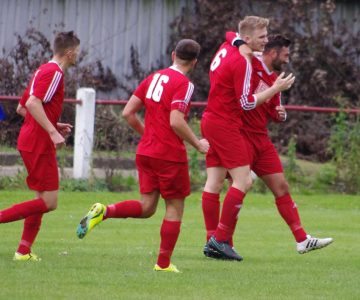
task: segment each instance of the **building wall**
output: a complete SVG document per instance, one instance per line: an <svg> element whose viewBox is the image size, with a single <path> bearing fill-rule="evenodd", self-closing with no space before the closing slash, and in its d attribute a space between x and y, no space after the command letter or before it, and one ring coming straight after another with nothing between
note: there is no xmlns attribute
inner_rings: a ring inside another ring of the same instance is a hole
<svg viewBox="0 0 360 300"><path fill-rule="evenodd" d="M189 5L192 1L185 0L167 1L157 0L0 0L0 50L5 49L5 56L16 43L15 33L22 35L26 32L27 28L32 27L42 32L52 42L55 31L74 30L81 40L81 47L89 52L88 60L100 59L104 65L109 66L116 75L120 76L129 72L130 56L130 45L134 46L139 50L141 63L144 68L149 68L158 61L164 59L170 35L170 23L181 11L182 7Z"/></svg>

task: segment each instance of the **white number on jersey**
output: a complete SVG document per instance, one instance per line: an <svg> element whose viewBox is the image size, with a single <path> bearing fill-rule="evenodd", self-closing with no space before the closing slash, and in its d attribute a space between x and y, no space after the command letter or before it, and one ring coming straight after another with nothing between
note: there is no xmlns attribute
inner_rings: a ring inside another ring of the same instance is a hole
<svg viewBox="0 0 360 300"><path fill-rule="evenodd" d="M210 69L212 71L213 71L219 66L221 62L221 58L224 58L226 56L227 52L227 50L225 49L223 49L219 51L214 58L211 64Z"/></svg>
<svg viewBox="0 0 360 300"><path fill-rule="evenodd" d="M162 75L158 73L159 74L155 74L147 91L146 98L151 99L156 102L158 102L162 99L161 98L163 91L163 84L165 84L169 81L169 77L166 75Z"/></svg>

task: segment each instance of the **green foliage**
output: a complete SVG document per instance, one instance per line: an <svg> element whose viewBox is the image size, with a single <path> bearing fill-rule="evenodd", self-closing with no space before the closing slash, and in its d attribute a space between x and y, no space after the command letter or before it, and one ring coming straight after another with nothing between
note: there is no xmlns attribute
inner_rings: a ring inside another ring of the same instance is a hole
<svg viewBox="0 0 360 300"><path fill-rule="evenodd" d="M266 193L270 191L264 182L264 181L259 178L255 178L257 179L254 179L253 184L251 188L251 191L255 193L265 194Z"/></svg>
<svg viewBox="0 0 360 300"><path fill-rule="evenodd" d="M193 191L197 191L202 189L205 184L206 180L206 176L204 172L199 159L199 155L198 151L192 148L188 151L189 159L189 168L190 174L191 188Z"/></svg>
<svg viewBox="0 0 360 300"><path fill-rule="evenodd" d="M26 180L27 175L26 171L20 171L14 176L0 176L0 190L22 190L27 189Z"/></svg>
<svg viewBox="0 0 360 300"><path fill-rule="evenodd" d="M109 191L119 192L130 191L136 190L138 187L137 181L135 177L131 176L125 176L120 173L110 169L111 170L107 170L106 174L106 178L105 180Z"/></svg>
<svg viewBox="0 0 360 300"><path fill-rule="evenodd" d="M296 162L296 137L292 136L290 139L288 146L287 157L287 162L285 168L285 175L287 180L292 188L292 189L296 187L297 185L301 183L303 177L301 171Z"/></svg>
<svg viewBox="0 0 360 300"><path fill-rule="evenodd" d="M66 178L68 179L62 179L60 183L60 189L61 191L72 192L80 191L81 192L94 192L105 191L109 191L107 184L105 180L97 179L90 180L84 179L70 179Z"/></svg>
<svg viewBox="0 0 360 300"><path fill-rule="evenodd" d="M323 165L320 169L320 170L312 182L314 186L311 186L311 189L318 191L325 192L334 192L336 191L335 186L337 174L336 167L332 164L328 163Z"/></svg>
<svg viewBox="0 0 360 300"><path fill-rule="evenodd" d="M333 155L332 161L336 168L336 182L335 186L337 191L349 193L360 193L360 162L359 158L360 148L360 117L358 116L352 118L348 116L343 112L340 112L335 118L335 124L332 129L332 134L329 143L329 148Z"/></svg>

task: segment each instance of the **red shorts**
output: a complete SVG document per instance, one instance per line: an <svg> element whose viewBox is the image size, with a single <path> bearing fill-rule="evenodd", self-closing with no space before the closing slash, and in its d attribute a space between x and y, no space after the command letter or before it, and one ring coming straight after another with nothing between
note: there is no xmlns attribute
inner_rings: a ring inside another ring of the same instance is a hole
<svg viewBox="0 0 360 300"><path fill-rule="evenodd" d="M44 154L31 152L19 151L21 155L28 173L26 180L28 186L31 190L40 191L53 191L59 189L59 178L57 162L55 153Z"/></svg>
<svg viewBox="0 0 360 300"><path fill-rule="evenodd" d="M243 134L248 141L249 149L249 153L251 164L250 163L251 168L259 177L272 174L279 173L283 173L283 168L279 156L275 147L271 141L268 135L246 132L244 130Z"/></svg>
<svg viewBox="0 0 360 300"><path fill-rule="evenodd" d="M227 169L232 169L236 167L244 166L250 164L250 159L248 153L248 146L245 139L236 126L232 126L226 125L221 122L205 117L203 117L201 121L201 129L203 137L207 139L210 145L209 151L206 156L206 167L223 167Z"/></svg>
<svg viewBox="0 0 360 300"><path fill-rule="evenodd" d="M163 198L167 200L178 199L183 199L190 194L190 182L189 171L187 162L175 162L163 160L142 155L136 155L136 163L138 172L140 189L140 193L145 194L158 190Z"/></svg>

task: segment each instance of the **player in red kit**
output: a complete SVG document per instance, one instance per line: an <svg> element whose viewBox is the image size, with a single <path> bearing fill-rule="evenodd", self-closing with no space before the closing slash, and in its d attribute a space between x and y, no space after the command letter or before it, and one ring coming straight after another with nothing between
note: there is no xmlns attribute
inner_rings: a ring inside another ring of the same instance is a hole
<svg viewBox="0 0 360 300"><path fill-rule="evenodd" d="M332 238L327 238L321 239L309 236L305 231L302 226L296 205L290 196L288 183L285 178L279 156L268 134L267 125L269 121L282 122L286 121L286 112L281 103L281 94L279 93L255 109L246 111L241 117L243 123L241 131L247 142L251 168L267 185L274 195L276 205L280 214L291 230L295 238L297 251L301 254L327 246L332 242ZM262 55L254 54L252 61L254 75L253 82L255 93L261 92L273 84L277 77L277 73L281 72L283 65L289 63L289 53L290 40L280 35L271 35ZM213 210L208 209L204 216L206 224L214 224L219 221L219 211L213 203ZM218 253L213 251L205 246L204 255L216 258L225 258ZM227 33L227 42L236 42L235 33ZM216 230L216 225L211 228L207 228L210 232ZM216 204L220 207L220 201ZM218 186L223 184L219 181Z"/></svg>
<svg viewBox="0 0 360 300"><path fill-rule="evenodd" d="M74 33L72 31L58 33L55 38L53 47L54 55L51 61L40 66L33 75L18 105L17 112L25 117L18 139L18 149L21 155L28 173L26 181L29 188L36 192L36 199L16 204L9 208L0 211L0 223L6 223L24 219L24 226L21 240L18 248L14 256L14 260L21 261L37 261L41 259L31 252L31 247L40 229L43 214L56 209L59 185L59 180L56 156L56 149L64 144L65 137L71 130L71 124L57 123L61 115L64 96L64 71L70 66L75 64L78 56L80 41Z"/></svg>
<svg viewBox="0 0 360 300"><path fill-rule="evenodd" d="M209 75L210 79L210 88L207 106L202 118L201 127L203 135L209 142L211 147L206 157L207 179L202 197L204 215L210 206L218 206L219 196L217 183L223 181L228 171L234 180L225 197L221 214L220 221L213 224L206 224L207 229L215 227L215 231L209 232L209 241L207 246L218 252L223 256L229 259L241 261L242 257L236 253L231 244L231 238L236 226L237 217L246 193L251 186L252 182L250 174L250 158L248 154L246 141L240 131L242 125L241 116L245 110L251 110L279 92L289 88L295 80L291 73L286 79L282 73L271 87L256 94L252 92L251 84L253 76L251 62L239 53L238 49L227 43L223 43L211 62ZM267 41L267 33L268 19L253 16L249 16L239 23L239 29L243 39L253 51L262 51Z"/></svg>
<svg viewBox="0 0 360 300"><path fill-rule="evenodd" d="M113 218L149 218L155 213L160 195L165 199L166 211L160 231L161 240L159 253L157 262L154 271L179 272L176 266L171 263L170 259L179 235L184 206L184 200L190 193L190 183L186 150L183 140L188 142L201 153L206 153L209 148L208 142L204 139L199 140L187 124L185 119L189 111L191 97L195 87L186 76L195 66L200 50L199 44L193 40L186 39L179 41L172 55L173 63L171 67L158 71L143 80L129 100L123 111L123 115L131 127L139 133L141 137L136 154L136 162L139 178L141 200L128 200L105 206L99 203L94 204L88 213L81 221L77 229L78 238L83 238L92 228L104 219ZM144 123L135 114L145 106L145 118Z"/></svg>

